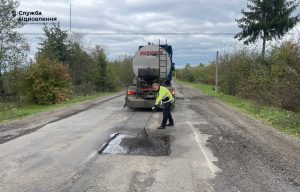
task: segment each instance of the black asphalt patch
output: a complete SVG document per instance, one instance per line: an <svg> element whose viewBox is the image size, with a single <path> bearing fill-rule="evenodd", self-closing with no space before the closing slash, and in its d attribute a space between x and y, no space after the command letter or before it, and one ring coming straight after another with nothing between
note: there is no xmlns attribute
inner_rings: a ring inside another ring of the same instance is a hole
<svg viewBox="0 0 300 192"><path fill-rule="evenodd" d="M170 137L168 136L156 137L148 137L144 135L132 133L119 133L111 136L111 140L106 143L105 143L99 151L99 154L110 154L133 155L156 156L169 156L171 152L170 149Z"/></svg>

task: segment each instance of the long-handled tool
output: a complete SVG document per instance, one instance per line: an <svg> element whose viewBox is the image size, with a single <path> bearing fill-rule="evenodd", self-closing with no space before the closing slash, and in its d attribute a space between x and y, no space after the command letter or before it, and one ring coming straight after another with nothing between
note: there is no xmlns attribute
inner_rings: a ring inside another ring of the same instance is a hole
<svg viewBox="0 0 300 192"><path fill-rule="evenodd" d="M155 111L153 111L149 117L145 125L143 130L144 134L148 137L148 133L147 128L146 128L148 123L152 117Z"/></svg>

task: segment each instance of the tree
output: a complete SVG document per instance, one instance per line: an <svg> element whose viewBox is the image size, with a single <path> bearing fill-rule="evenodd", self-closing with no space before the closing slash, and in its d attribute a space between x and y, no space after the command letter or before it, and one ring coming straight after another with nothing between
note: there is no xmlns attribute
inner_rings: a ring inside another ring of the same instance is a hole
<svg viewBox="0 0 300 192"><path fill-rule="evenodd" d="M126 56L122 56L115 60L111 62L108 62L107 71L107 76L110 78L107 78L107 86L108 90L113 91L120 90L120 88L123 88L128 85L132 82L134 78L134 74L132 66L132 57L128 56L124 55Z"/></svg>
<svg viewBox="0 0 300 192"><path fill-rule="evenodd" d="M106 54L103 47L104 46L96 45L95 49L92 55L93 55L94 62L95 62L97 67L96 71L98 71L99 72L97 76L100 77L96 80L98 81L98 86L101 91L106 89L107 87L106 88L107 82L106 84L107 78L107 67L108 63L106 58Z"/></svg>
<svg viewBox="0 0 300 192"><path fill-rule="evenodd" d="M4 88L6 83L17 83L15 82L5 82L3 79L3 73L17 69L24 61L26 57L26 53L29 49L29 46L23 37L18 33L16 29L21 28L24 24L16 18L12 14L19 5L17 1L9 0L0 0L0 95L4 94L6 91Z"/></svg>
<svg viewBox="0 0 300 192"><path fill-rule="evenodd" d="M114 61L120 65L118 67L120 71L118 77L121 80L122 84L121 86L125 86L132 82L134 78L135 75L134 74L132 64L133 57L125 55L126 56L120 57L118 60Z"/></svg>
<svg viewBox="0 0 300 192"><path fill-rule="evenodd" d="M241 13L245 16L240 19L236 19L238 26L243 30L234 36L240 40L245 39L244 44L254 43L261 38L263 42L262 51L263 58L265 54L266 41L269 41L275 38L280 38L285 35L288 31L294 27L299 20L299 14L291 18L291 14L295 11L299 4L299 2L295 0L288 1L286 0L248 0L250 4L246 5L249 11L242 10Z"/></svg>
<svg viewBox="0 0 300 192"><path fill-rule="evenodd" d="M86 95L94 91L93 76L95 72L94 71L95 65L93 61L91 56L85 51L84 50L82 45L83 37L75 37L77 38L73 38L70 44L69 51L68 60L68 64L73 83L73 87L76 94L82 94Z"/></svg>
<svg viewBox="0 0 300 192"><path fill-rule="evenodd" d="M51 60L45 57L39 57L36 62L29 66L26 71L25 76L23 83L23 88L25 93L26 93L30 100L38 104L48 104L59 103L63 102L68 99L72 96L71 85L71 79L67 68L57 61Z"/></svg>
<svg viewBox="0 0 300 192"><path fill-rule="evenodd" d="M183 69L183 78L188 81L190 82L194 82L195 78L193 72L193 68L188 62Z"/></svg>
<svg viewBox="0 0 300 192"><path fill-rule="evenodd" d="M65 66L69 52L68 35L66 31L62 31L59 24L53 24L53 26L49 27L45 25L43 29L45 34L45 38L41 38L42 42L40 43L41 47L39 49L37 56L45 56L49 58L49 59L58 60L56 61L63 63Z"/></svg>

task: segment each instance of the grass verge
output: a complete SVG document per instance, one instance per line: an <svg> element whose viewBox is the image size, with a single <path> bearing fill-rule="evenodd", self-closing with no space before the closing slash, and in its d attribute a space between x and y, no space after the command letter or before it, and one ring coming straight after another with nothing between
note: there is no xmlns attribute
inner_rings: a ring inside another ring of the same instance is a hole
<svg viewBox="0 0 300 192"><path fill-rule="evenodd" d="M199 90L209 96L215 97L224 102L252 116L261 120L266 124L273 126L279 130L297 137L300 138L300 114L279 108L267 106L262 106L250 100L243 99L238 97L234 96L227 95L220 92L216 92L213 90L213 86L200 83L193 83L177 80L175 81L191 87Z"/></svg>
<svg viewBox="0 0 300 192"><path fill-rule="evenodd" d="M0 124L4 124L10 121L26 117L37 113L50 111L55 109L62 108L70 106L75 105L82 102L99 98L113 94L114 93L108 92L102 92L104 93L99 93L87 96L79 96L60 104L45 105L31 104L26 104L18 105L14 103L0 103Z"/></svg>

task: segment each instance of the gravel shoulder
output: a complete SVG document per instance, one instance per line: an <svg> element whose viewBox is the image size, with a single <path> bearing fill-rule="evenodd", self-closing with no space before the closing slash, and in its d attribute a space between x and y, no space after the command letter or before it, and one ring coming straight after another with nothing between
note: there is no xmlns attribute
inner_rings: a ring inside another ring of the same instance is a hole
<svg viewBox="0 0 300 192"><path fill-rule="evenodd" d="M33 132L41 128L46 125L69 117L91 108L96 106L102 103L120 96L124 95L124 92L119 92L112 95L99 98L87 101L67 107L57 109L46 112L39 113L28 117L17 120L12 121L4 125L0 125L0 144L7 142L11 140L19 137Z"/></svg>
<svg viewBox="0 0 300 192"><path fill-rule="evenodd" d="M233 108L224 104L213 98L206 96L197 90L178 84L178 90L185 94L185 99L191 100L190 108L199 114L199 118L205 119L209 123L205 125L196 126L201 133L210 135L210 139L208 140L209 146L212 150L214 155L220 160L214 163L222 170L212 182L216 191L300 191L300 140L296 138L277 131L275 128L264 124L260 121L240 112Z"/></svg>

